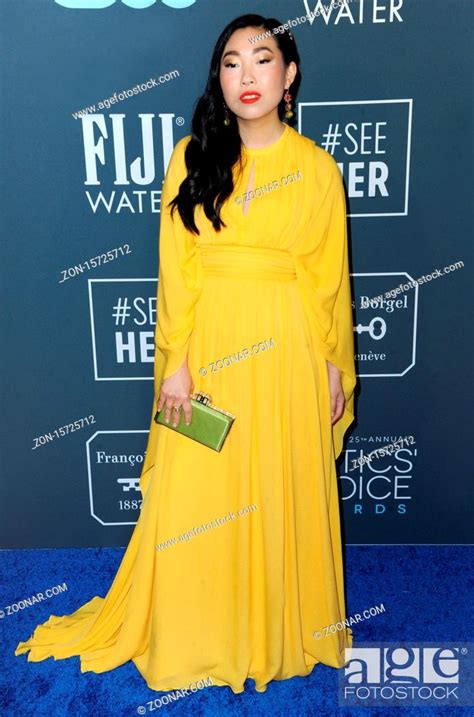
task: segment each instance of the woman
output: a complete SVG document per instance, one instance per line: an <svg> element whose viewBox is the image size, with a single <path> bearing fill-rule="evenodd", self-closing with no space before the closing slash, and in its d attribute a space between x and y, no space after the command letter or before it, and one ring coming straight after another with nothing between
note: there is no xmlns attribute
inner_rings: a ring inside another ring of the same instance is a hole
<svg viewBox="0 0 474 717"><path fill-rule="evenodd" d="M309 674L318 662L338 668L346 663L344 649L353 645L351 628L324 633L324 628L345 619L339 512L335 460L341 452L344 434L352 421L355 380L344 190L334 157L280 120L289 119L300 80L299 57L292 34L278 31L279 21L247 14L228 24L217 41L205 92L196 106L191 134L179 140L172 155L162 191L156 340L154 412L164 406L170 426L152 422L140 483L143 499L141 514L111 588L105 598L95 597L70 616L52 617L26 642L18 644L16 655L29 650L29 661L80 655L82 671L104 672L132 660L152 690L180 689L202 678L242 693L247 677L254 679L256 691L265 692L268 682ZM220 453L174 431L182 412L185 422L192 421L191 391L210 393L213 403L236 416ZM269 30L264 40L250 39Z"/></svg>

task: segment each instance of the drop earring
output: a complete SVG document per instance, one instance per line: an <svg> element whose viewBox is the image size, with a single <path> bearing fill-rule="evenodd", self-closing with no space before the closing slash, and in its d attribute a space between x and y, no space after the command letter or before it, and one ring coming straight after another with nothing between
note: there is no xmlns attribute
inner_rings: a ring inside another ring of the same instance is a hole
<svg viewBox="0 0 474 717"><path fill-rule="evenodd" d="M288 88L285 92L284 96L285 104L285 116L288 120L289 119L294 116L293 115L291 102L292 98Z"/></svg>
<svg viewBox="0 0 474 717"><path fill-rule="evenodd" d="M228 109L224 101L223 105L224 109L224 124L227 128L230 124L230 119Z"/></svg>

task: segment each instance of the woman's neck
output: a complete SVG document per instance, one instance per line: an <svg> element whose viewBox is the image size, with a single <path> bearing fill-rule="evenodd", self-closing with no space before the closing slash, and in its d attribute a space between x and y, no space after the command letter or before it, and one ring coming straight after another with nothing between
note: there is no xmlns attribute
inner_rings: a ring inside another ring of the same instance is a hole
<svg viewBox="0 0 474 717"><path fill-rule="evenodd" d="M270 118L266 117L254 120L237 120L239 132L244 145L249 148L263 148L272 144L278 140L284 130L285 126L276 115L276 118Z"/></svg>

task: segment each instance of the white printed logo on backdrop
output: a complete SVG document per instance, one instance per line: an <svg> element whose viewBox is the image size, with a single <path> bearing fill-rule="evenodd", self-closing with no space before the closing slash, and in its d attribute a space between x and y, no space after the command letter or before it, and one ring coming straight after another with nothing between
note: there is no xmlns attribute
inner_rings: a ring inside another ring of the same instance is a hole
<svg viewBox="0 0 474 717"><path fill-rule="evenodd" d="M115 214L123 212L131 214L148 212L159 213L161 197L161 179L166 172L174 146L173 120L176 115L168 113L139 113L138 117L132 113L126 114L118 111L107 114L99 113L85 115L81 117L84 153L86 197L94 214L103 211L109 214ZM184 123L183 117L176 117L176 124L181 127ZM162 157L162 166L158 167L155 157ZM158 176L160 189L152 189L157 182ZM131 162L127 159L131 156L135 157Z"/></svg>
<svg viewBox="0 0 474 717"><path fill-rule="evenodd" d="M339 476L341 483L342 499L345 511L354 516L377 516L377 522L383 518L389 522L399 517L406 517L417 504L415 487L418 447L412 444L413 437L405 434L387 435L350 436L344 454ZM372 456L373 450L391 446L393 450L389 455ZM371 457L369 461L362 462L363 457Z"/></svg>
<svg viewBox="0 0 474 717"><path fill-rule="evenodd" d="M416 341L418 306L418 286L389 297L384 295L409 280L414 281L407 272L353 273L355 288L353 306L355 313L354 323L357 375L361 377L402 377L416 364Z"/></svg>
<svg viewBox="0 0 474 717"><path fill-rule="evenodd" d="M156 323L156 279L115 278L117 279L92 279L88 280L93 360L95 380L153 380L154 352L154 335Z"/></svg>
<svg viewBox="0 0 474 717"><path fill-rule="evenodd" d="M336 26L352 26L361 25L365 23L381 24L397 22L404 22L401 12L405 0L349 0L317 0L311 9L308 0L304 0L304 8L310 24L316 23L332 24Z"/></svg>
<svg viewBox="0 0 474 717"><path fill-rule="evenodd" d="M318 145L334 156L344 178L350 204L350 217L375 217L404 216L408 214L411 136L412 126L412 99L394 99L390 100L377 100L322 102L298 102L298 129L301 134L313 138Z"/></svg>
<svg viewBox="0 0 474 717"><path fill-rule="evenodd" d="M96 431L86 443L90 506L90 515L102 525L135 525L141 508L142 498L139 482L144 460L143 445L143 434L148 434L147 430L118 430L116 431Z"/></svg>

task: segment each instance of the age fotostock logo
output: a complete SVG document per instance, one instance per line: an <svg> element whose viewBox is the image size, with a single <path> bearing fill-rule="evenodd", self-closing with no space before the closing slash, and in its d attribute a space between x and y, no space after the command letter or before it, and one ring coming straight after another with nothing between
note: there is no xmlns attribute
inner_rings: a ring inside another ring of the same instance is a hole
<svg viewBox="0 0 474 717"><path fill-rule="evenodd" d="M448 642L436 643L418 643L405 642L394 645L390 644L359 643L357 647L346 648L345 653L348 662L338 675L338 705L365 707L376 705L391 706L474 706L474 684L472 680L473 658L473 643Z"/></svg>

